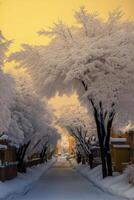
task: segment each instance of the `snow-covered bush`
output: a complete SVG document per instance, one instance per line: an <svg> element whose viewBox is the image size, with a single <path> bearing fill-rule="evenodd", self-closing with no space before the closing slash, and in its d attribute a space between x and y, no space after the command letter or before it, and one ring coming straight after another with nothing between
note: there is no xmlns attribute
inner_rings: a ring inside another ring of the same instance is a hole
<svg viewBox="0 0 134 200"><path fill-rule="evenodd" d="M126 173L129 181L129 183L134 184L134 164L133 164L131 165L130 165L126 168L124 173Z"/></svg>

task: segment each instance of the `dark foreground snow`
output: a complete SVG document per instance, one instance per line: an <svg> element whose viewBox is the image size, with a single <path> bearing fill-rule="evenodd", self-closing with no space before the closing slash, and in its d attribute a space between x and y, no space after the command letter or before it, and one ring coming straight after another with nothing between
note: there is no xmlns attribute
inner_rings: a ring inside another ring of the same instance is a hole
<svg viewBox="0 0 134 200"><path fill-rule="evenodd" d="M91 183L90 183L84 178L76 172L70 167L68 163L60 161L58 161L54 166L45 173L42 176L33 186L33 187L20 197L21 196L18 196L14 198L11 199L14 200L63 200L123 200L123 198L112 196L103 192L97 188Z"/></svg>

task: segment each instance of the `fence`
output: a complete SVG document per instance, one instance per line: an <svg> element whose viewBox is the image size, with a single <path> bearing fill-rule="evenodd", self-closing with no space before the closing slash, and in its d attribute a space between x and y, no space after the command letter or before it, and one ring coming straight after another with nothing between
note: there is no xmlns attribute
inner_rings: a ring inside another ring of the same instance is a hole
<svg viewBox="0 0 134 200"><path fill-rule="evenodd" d="M13 163L15 164L9 164L6 166L0 166L0 181L1 181L5 182L3 181L8 180L15 178L17 175L17 163Z"/></svg>

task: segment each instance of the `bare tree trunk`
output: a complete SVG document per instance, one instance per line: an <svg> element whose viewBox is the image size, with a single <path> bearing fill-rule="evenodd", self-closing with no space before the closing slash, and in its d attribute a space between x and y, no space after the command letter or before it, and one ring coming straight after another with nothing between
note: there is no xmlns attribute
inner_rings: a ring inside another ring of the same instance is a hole
<svg viewBox="0 0 134 200"><path fill-rule="evenodd" d="M112 176L112 162L110 150L110 144L109 146L110 140L110 138L112 123L115 115L114 104L113 102L111 106L111 111L103 110L102 104L101 100L98 105L99 106L96 106L93 100L88 97L88 99L92 106L94 111L94 116L96 124L98 137L100 148L101 157L102 165L102 174L104 179L107 176ZM85 91L89 90L88 89L87 83L82 80L80 80L83 86ZM104 127L107 126L106 128Z"/></svg>
<svg viewBox="0 0 134 200"><path fill-rule="evenodd" d="M81 157L80 153L77 153L76 158L76 160L78 164L81 163Z"/></svg>
<svg viewBox="0 0 134 200"><path fill-rule="evenodd" d="M88 160L89 159L90 170L91 169L93 168L93 154L92 152L89 156Z"/></svg>
<svg viewBox="0 0 134 200"><path fill-rule="evenodd" d="M47 147L48 146L44 145L42 150L40 154L41 163L43 163L45 160L47 163L47 156L46 155Z"/></svg>
<svg viewBox="0 0 134 200"><path fill-rule="evenodd" d="M86 158L82 157L82 165L85 165L86 163L85 159Z"/></svg>
<svg viewBox="0 0 134 200"><path fill-rule="evenodd" d="M107 152L107 157L106 155L107 163L108 176L112 176L113 175L112 168L112 162L111 153Z"/></svg>
<svg viewBox="0 0 134 200"><path fill-rule="evenodd" d="M107 167L106 160L105 151L103 147L102 149L100 149L101 156L102 166L102 174L103 178L107 177Z"/></svg>
<svg viewBox="0 0 134 200"><path fill-rule="evenodd" d="M99 104L99 107L97 108L94 103L92 99L91 102L91 103L93 107L94 111L94 115L97 127L98 138L99 140L100 149L102 164L102 170L103 178L107 177L108 176L112 176L112 161L110 149L110 139L112 123L115 115L115 110L113 109L114 105L113 103L111 106L111 110L108 116L108 112L103 110L101 101Z"/></svg>
<svg viewBox="0 0 134 200"><path fill-rule="evenodd" d="M29 146L31 141L27 142L29 143L23 145L19 148L17 152L17 158L18 164L17 168L18 166L18 171L21 173L26 173L26 167L24 162L24 158L27 150Z"/></svg>

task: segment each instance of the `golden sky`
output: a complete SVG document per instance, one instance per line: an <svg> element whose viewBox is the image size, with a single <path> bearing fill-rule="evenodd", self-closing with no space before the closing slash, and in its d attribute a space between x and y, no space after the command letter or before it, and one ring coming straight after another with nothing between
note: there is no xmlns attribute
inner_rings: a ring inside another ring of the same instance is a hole
<svg viewBox="0 0 134 200"><path fill-rule="evenodd" d="M17 50L21 43L40 44L48 43L49 39L42 36L38 36L37 33L40 29L49 27L50 26L59 19L61 19L66 22L64 23L71 24L75 23L73 15L74 10L77 10L81 5L85 5L88 10L92 12L95 11L99 12L102 17L106 18L109 11L118 7L121 7L124 13L126 18L134 19L134 0L0 0L0 28L8 39L14 39L14 43L12 46L11 51Z"/></svg>
<svg viewBox="0 0 134 200"><path fill-rule="evenodd" d="M49 39L42 36L38 36L37 31L43 28L48 28L46 27L52 26L53 22L55 22L60 19L66 23L70 25L75 23L73 15L74 10L77 10L80 6L85 5L86 9L92 12L96 11L100 13L101 17L106 18L109 11L114 9L118 7L122 8L124 13L124 17L127 18L134 19L134 0L0 0L0 28L7 39L13 39L14 41L9 51L12 52L19 49L21 43L27 43L36 45L43 44L47 44L49 41ZM56 102L57 107L63 100L63 99L60 100L57 96L56 99L52 101L52 103ZM64 102L71 100L77 101L74 97L68 99L64 97ZM13 69L11 65L12 64L8 64L8 70Z"/></svg>

